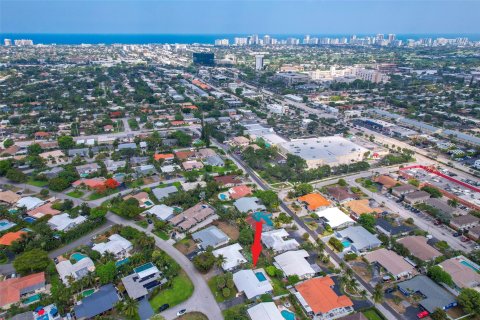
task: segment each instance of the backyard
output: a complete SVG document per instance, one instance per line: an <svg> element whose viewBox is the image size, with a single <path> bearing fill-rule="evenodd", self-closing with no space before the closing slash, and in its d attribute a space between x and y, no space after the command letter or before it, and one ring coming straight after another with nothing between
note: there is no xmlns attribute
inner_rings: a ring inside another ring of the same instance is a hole
<svg viewBox="0 0 480 320"><path fill-rule="evenodd" d="M186 300L193 294L194 288L193 284L184 271L183 270L180 274L173 279L171 287L162 290L156 295L150 299L150 304L154 310L158 310L159 307L164 304L168 304L172 307Z"/></svg>

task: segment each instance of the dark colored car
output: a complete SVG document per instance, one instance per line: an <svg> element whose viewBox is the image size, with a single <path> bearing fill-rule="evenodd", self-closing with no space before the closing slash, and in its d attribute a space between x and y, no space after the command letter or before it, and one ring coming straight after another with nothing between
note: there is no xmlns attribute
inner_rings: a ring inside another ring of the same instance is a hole
<svg viewBox="0 0 480 320"><path fill-rule="evenodd" d="M385 289L385 293L387 294L392 293L396 291L396 288L394 287L390 288Z"/></svg>
<svg viewBox="0 0 480 320"><path fill-rule="evenodd" d="M462 233L460 232L457 232L453 233L454 238L455 237L458 237L462 235Z"/></svg>
<svg viewBox="0 0 480 320"><path fill-rule="evenodd" d="M162 305L158 308L158 312L160 312L164 311L169 308L169 304L164 304Z"/></svg>
<svg viewBox="0 0 480 320"><path fill-rule="evenodd" d="M151 219L147 219L148 224L152 224L153 222Z"/></svg>

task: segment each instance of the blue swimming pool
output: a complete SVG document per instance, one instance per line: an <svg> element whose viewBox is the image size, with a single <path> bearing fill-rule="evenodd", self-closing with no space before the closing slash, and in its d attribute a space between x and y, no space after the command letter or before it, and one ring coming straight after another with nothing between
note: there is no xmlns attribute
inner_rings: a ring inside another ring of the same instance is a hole
<svg viewBox="0 0 480 320"><path fill-rule="evenodd" d="M35 218L31 217L25 217L23 220L28 223L33 223L37 220Z"/></svg>
<svg viewBox="0 0 480 320"><path fill-rule="evenodd" d="M259 221L263 220L268 226L273 226L273 223L271 219L272 214L270 213L263 212L259 211L260 212L255 212L252 216L254 220L259 222Z"/></svg>
<svg viewBox="0 0 480 320"><path fill-rule="evenodd" d="M219 199L223 201L224 201L228 200L228 196L224 193L220 193L218 196Z"/></svg>
<svg viewBox="0 0 480 320"><path fill-rule="evenodd" d="M151 206L154 204L150 201L148 200L144 202L146 206Z"/></svg>
<svg viewBox="0 0 480 320"><path fill-rule="evenodd" d="M129 263L130 259L129 261L129 258L125 258L125 259L120 260L115 263L115 266L118 267L119 267L125 264Z"/></svg>
<svg viewBox="0 0 480 320"><path fill-rule="evenodd" d="M281 314L285 320L295 320L295 314L287 310L283 310L282 309Z"/></svg>
<svg viewBox="0 0 480 320"><path fill-rule="evenodd" d="M76 262L80 261L81 260L86 257L87 257L87 256L81 253L77 252L75 253L74 253L69 257L72 259Z"/></svg>
<svg viewBox="0 0 480 320"><path fill-rule="evenodd" d="M345 248L351 247L350 246L352 243L348 240L343 240L342 243L344 247Z"/></svg>
<svg viewBox="0 0 480 320"><path fill-rule="evenodd" d="M28 304L29 304L39 301L41 299L41 295L40 294L36 294L34 295L29 297L22 302L27 305Z"/></svg>
<svg viewBox="0 0 480 320"><path fill-rule="evenodd" d="M256 272L255 275L260 282L266 281L267 280L265 275L261 272Z"/></svg>
<svg viewBox="0 0 480 320"><path fill-rule="evenodd" d="M474 265L465 260L461 260L460 263L470 268L476 272L480 272L480 269L479 269Z"/></svg>

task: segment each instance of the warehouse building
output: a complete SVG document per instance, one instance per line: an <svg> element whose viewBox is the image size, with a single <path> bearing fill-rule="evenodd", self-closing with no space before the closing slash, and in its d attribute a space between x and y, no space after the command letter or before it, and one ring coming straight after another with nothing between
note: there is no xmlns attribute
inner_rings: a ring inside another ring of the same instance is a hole
<svg viewBox="0 0 480 320"><path fill-rule="evenodd" d="M308 168L314 168L325 165L336 166L343 164L348 164L355 162L362 161L365 153L369 151L365 148L358 145L342 137L336 136L331 136L329 137L324 137L304 139L295 140L279 144L278 146L281 152L285 154L289 153L300 157L306 160Z"/></svg>

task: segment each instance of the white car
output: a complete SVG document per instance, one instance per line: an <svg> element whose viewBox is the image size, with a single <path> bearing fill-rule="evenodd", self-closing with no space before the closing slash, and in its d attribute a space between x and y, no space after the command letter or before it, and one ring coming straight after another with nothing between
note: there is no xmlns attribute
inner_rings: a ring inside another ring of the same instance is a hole
<svg viewBox="0 0 480 320"><path fill-rule="evenodd" d="M177 312L177 316L181 316L185 314L187 311L186 309L183 309Z"/></svg>

